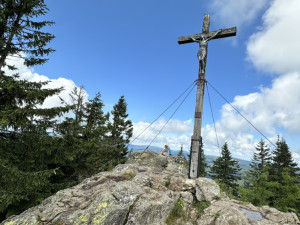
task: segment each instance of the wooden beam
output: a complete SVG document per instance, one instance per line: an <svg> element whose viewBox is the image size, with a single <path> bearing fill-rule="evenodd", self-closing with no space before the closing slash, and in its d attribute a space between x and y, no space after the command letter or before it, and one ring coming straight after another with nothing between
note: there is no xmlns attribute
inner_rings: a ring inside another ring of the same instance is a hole
<svg viewBox="0 0 300 225"><path fill-rule="evenodd" d="M203 22L202 33L209 33L210 22L210 18L209 14L205 14L203 18Z"/></svg>
<svg viewBox="0 0 300 225"><path fill-rule="evenodd" d="M178 44L183 44L190 43L194 42L191 37L194 37L195 39L199 39L202 34L205 38L208 38L214 35L216 33L214 32L210 32L206 34L204 33L202 33L193 35L178 37ZM225 29L221 29L219 33L213 38L211 39L216 39L233 36L236 36L237 31L236 27L232 27L232 28Z"/></svg>

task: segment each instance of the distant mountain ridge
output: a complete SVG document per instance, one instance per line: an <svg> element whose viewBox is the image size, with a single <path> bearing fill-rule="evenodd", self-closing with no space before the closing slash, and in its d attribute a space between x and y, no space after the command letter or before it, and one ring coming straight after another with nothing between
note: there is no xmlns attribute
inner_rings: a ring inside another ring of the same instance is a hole
<svg viewBox="0 0 300 225"><path fill-rule="evenodd" d="M242 172L247 171L250 169L250 161L237 158L232 158L237 161L242 169ZM132 153L137 151L141 151L146 149L148 147L145 145L128 145L128 149L130 153L131 149L132 149ZM206 159L206 163L210 166L214 163L213 162L218 156L209 155L205 155ZM149 148L147 149L154 151L158 153L164 148L160 147L154 146L149 146ZM172 148L172 155L177 156L180 150L173 150ZM188 159L188 156L189 152L185 151L183 151L184 156Z"/></svg>

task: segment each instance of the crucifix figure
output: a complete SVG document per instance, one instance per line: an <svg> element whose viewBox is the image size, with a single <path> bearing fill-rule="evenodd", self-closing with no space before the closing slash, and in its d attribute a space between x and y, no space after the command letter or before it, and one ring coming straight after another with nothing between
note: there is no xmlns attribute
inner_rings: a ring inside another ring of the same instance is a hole
<svg viewBox="0 0 300 225"><path fill-rule="evenodd" d="M201 130L202 119L203 105L205 78L207 54L208 41L214 39L228 37L236 35L236 27L231 28L227 29L221 29L217 31L209 32L210 19L208 14L205 14L203 20L203 24L202 33L198 34L180 37L178 39L178 43L181 44L196 42L200 43L199 44L199 50L197 55L199 62L199 71L198 76L197 91L195 112L194 127L193 134L191 140L190 164L189 173L189 178L196 178L200 176L200 172L201 164L200 166L201 158L201 153L200 149L202 148L201 143L202 143Z"/></svg>
<svg viewBox="0 0 300 225"><path fill-rule="evenodd" d="M206 52L208 45L208 41L215 37L220 31L219 29L214 35L208 38L206 38L202 35L200 36L200 40L198 40L192 36L191 37L194 42L198 42L199 44L199 49L197 55L199 62L199 69L200 73L204 73L204 61L206 57Z"/></svg>

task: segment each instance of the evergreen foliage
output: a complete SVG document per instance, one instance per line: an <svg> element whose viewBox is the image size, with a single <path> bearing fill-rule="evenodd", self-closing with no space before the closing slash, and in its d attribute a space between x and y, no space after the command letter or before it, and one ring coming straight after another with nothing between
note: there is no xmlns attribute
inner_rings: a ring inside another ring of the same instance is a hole
<svg viewBox="0 0 300 225"><path fill-rule="evenodd" d="M257 177L253 176L248 177L247 180L251 182L251 186L239 187L240 195L242 200L245 201L250 202L255 205L258 206L268 205L269 203L269 199L275 194L272 192L273 186L274 188L274 183L270 182L269 179L269 174L268 172L264 172L261 174L257 174Z"/></svg>
<svg viewBox="0 0 300 225"><path fill-rule="evenodd" d="M271 191L273 194L269 201L269 205L274 207L281 211L286 212L290 211L291 212L295 212L299 214L300 209L298 208L297 210L297 205L299 205L300 195L300 189L297 176L291 176L291 171L287 168L285 168L281 174L280 176L281 178L280 182L271 182L273 185Z"/></svg>
<svg viewBox="0 0 300 225"><path fill-rule="evenodd" d="M43 0L2 0L0 3L0 50L1 53L0 58L0 69L2 69L5 64L8 57L21 57L25 59L25 65L31 66L45 63L48 60L44 57L55 50L45 46L54 38L54 35L41 31L45 26L49 26L53 24L53 21L36 21L37 17L45 15L49 10ZM6 65L13 69L14 65Z"/></svg>
<svg viewBox="0 0 300 225"><path fill-rule="evenodd" d="M269 204L283 211L291 211L296 210L299 214L300 208L295 209L300 202L299 187L299 168L293 160L292 155L286 142L283 138L278 137L278 141L276 143L276 148L273 152L273 161L270 168L270 180L274 185L272 192L275 194L269 200Z"/></svg>
<svg viewBox="0 0 300 225"><path fill-rule="evenodd" d="M85 105L85 113L83 117L85 121L84 132L84 139L96 138L101 139L106 139L108 130L107 125L109 117L109 115L108 114L104 114L103 109L104 105L101 99L101 94L97 92L96 96Z"/></svg>
<svg viewBox="0 0 300 225"><path fill-rule="evenodd" d="M51 186L47 184L49 183L50 174L54 175L53 171L56 167L46 166L52 160L50 156L53 154L55 138L49 134L55 129L56 117L67 111L69 107L41 108L37 107L48 97L58 93L60 89L43 89L44 83L29 82L24 80L17 80L17 77L6 77L2 71L0 77L0 166L0 179L4 182L0 189L0 205L6 207L0 209L0 213L4 213L8 215L16 209L9 210L22 202L22 205L27 205L32 206L51 193ZM19 210L25 209L19 205Z"/></svg>
<svg viewBox="0 0 300 225"><path fill-rule="evenodd" d="M73 109L74 117L67 118L59 125L57 130L58 136L62 137L59 147L64 154L64 158L68 160L67 162L63 162L58 166L63 170L62 172L64 175L61 182L66 184L70 182L70 186L74 181L79 182L84 178L91 175L96 172L108 168L107 162L115 158L115 147L116 143L112 141L109 137L108 123L109 115L103 113L103 104L100 93L97 93L95 97L87 102L83 103L83 95L84 91L83 86L79 88L75 88L71 94L72 104L68 106Z"/></svg>
<svg viewBox="0 0 300 225"><path fill-rule="evenodd" d="M300 195L298 168L296 163L294 163L288 146L284 139L278 139L276 146L277 146L272 155L270 154L269 150L263 141L259 142L256 147L256 151L253 156L252 163L250 164L251 170L247 174L244 187L239 187L241 200L248 201L258 206L269 205L285 212L289 211L299 213Z"/></svg>
<svg viewBox="0 0 300 225"><path fill-rule="evenodd" d="M62 88L52 89L43 88L49 82L30 82L20 79L16 73L14 76L5 76L4 69L5 64L9 69L15 69L13 65L7 65L6 64L8 57L23 57L26 65L36 65L44 63L47 59L43 57L54 51L46 46L54 36L48 33L42 32L41 29L46 26L50 25L54 22L47 21L37 22L35 18L45 14L48 10L43 1L31 0L24 0L20 1L12 0L5 0L0 2L0 121L0 178L1 182L0 191L0 218L22 211L30 206L38 203L53 191L50 181L51 177L55 175L57 167L49 165L51 164L55 143L55 137L48 134L55 129L56 117L61 115L70 109L66 107L43 108L39 107L44 101L48 97L58 94Z"/></svg>
<svg viewBox="0 0 300 225"><path fill-rule="evenodd" d="M86 153L85 162L81 165L85 165L87 175L84 176L90 175L100 170L100 167L107 168L104 164L113 159L114 157L112 149L116 143L109 139L109 131L108 127L109 121L109 113L105 114L103 110L104 105L101 99L101 94L97 93L93 99L88 101L85 105L83 119L84 121L82 139L83 137L84 144L83 149L86 149Z"/></svg>
<svg viewBox="0 0 300 225"><path fill-rule="evenodd" d="M271 157L270 150L267 146L265 142L262 139L255 147L256 152L254 152L252 160L250 166L251 168L249 172L255 176L258 174L261 174L267 170L267 167L269 167L271 162Z"/></svg>
<svg viewBox="0 0 300 225"><path fill-rule="evenodd" d="M15 66L7 64L7 58L18 57L23 58L26 65L31 66L42 64L47 61L46 56L55 50L45 47L54 37L53 35L42 31L45 26L52 25L52 21L37 22L37 17L45 15L48 10L43 0L2 0L0 4L0 221L11 215L20 213L26 209L39 203L45 198L61 189L74 185L86 177L115 165L111 160L118 160L125 159L126 153L126 146L132 134L132 124L127 118L127 105L123 96L113 110L113 126L109 126L109 114L104 114L100 92L96 95L94 99L84 102L84 87L75 88L70 96L73 103L60 107L45 108L41 107L46 99L51 96L57 96L63 88L48 89L44 87L50 82L31 82L20 79L17 73L12 76L7 76L4 69L16 70ZM64 114L72 110L74 116L63 118Z"/></svg>
<svg viewBox="0 0 300 225"><path fill-rule="evenodd" d="M286 142L282 137L281 141L279 137L276 143L276 148L273 152L273 159L272 157L273 162L271 165L271 169L270 173L271 177L271 180L280 182L282 177L282 173L286 167L289 171L290 175L293 177L298 177L297 172L299 171L299 167L296 165L298 164L293 161L292 155Z"/></svg>
<svg viewBox="0 0 300 225"><path fill-rule="evenodd" d="M115 104L112 111L111 112L113 118L112 119L112 123L108 123L108 127L110 134L110 140L117 144L116 145L115 159L119 162L125 161L123 160L126 159L126 155L128 154L128 149L127 144L131 141L129 141L132 136L133 128L132 122L131 121L126 118L128 118L127 109L127 104L125 100L124 96L121 96L117 104Z"/></svg>
<svg viewBox="0 0 300 225"><path fill-rule="evenodd" d="M231 189L235 191L236 190L238 185L236 182L241 179L240 171L241 169L239 165L238 166L238 161L232 159L230 151L229 151L227 143L225 143L222 148L221 156L216 159L210 169L210 176L214 179L225 185L225 189L228 194Z"/></svg>
<svg viewBox="0 0 300 225"><path fill-rule="evenodd" d="M183 151L183 147L182 144L179 152L177 156L177 157L182 158L184 158Z"/></svg>
<svg viewBox="0 0 300 225"><path fill-rule="evenodd" d="M81 100L83 95L77 95L84 90L74 90L72 93L73 104L60 108L44 109L42 111L45 115L36 113L39 117L31 121L30 116L26 116L26 111L28 108L34 117L35 110L40 112L36 105L32 104L32 108L24 106L24 118L16 117L20 120L7 120L5 107L0 109L1 120L10 122L6 124L2 121L0 135L0 174L1 178L0 199L0 211L3 219L7 216L21 212L30 207L39 203L45 198L59 190L76 184L86 177L102 170L106 170L115 165L126 158L124 154L127 144L132 133L132 125L128 119L115 126L124 133L118 131L113 134L126 134L126 136L118 136L118 138L112 138L111 126L109 126L109 114L103 113L103 105L100 93L95 96L95 98L85 103ZM127 108L121 107L125 101L123 96L121 103L115 109L116 118L127 118L128 114L126 112ZM51 117L58 116L69 109L73 109L74 117L66 117L60 124ZM19 80L14 80L13 77L5 77L9 80L18 84ZM16 111L23 110L23 108L16 108ZM0 90L7 93L4 87ZM39 86L43 92L46 90ZM14 115L12 110L9 115ZM53 113L52 110L59 113L57 114ZM7 106L11 107L8 101ZM25 98L22 102L26 102ZM41 100L38 104L42 104ZM26 120L25 124L22 120ZM122 127L125 123L126 127Z"/></svg>
<svg viewBox="0 0 300 225"><path fill-rule="evenodd" d="M274 194L270 190L273 186L273 184L269 182L269 170L271 161L271 157L270 150L262 139L255 147L255 151L250 165L251 169L246 172L246 177L244 181L244 188L240 188L241 193L240 194L242 198L246 201L250 201L255 205L264 205L268 203L268 199Z"/></svg>
<svg viewBox="0 0 300 225"><path fill-rule="evenodd" d="M200 145L200 157L201 155L200 163L200 167L199 176L202 177L206 177L207 174L206 169L208 168L208 164L205 161L206 158L204 153L203 146L203 142L201 138Z"/></svg>

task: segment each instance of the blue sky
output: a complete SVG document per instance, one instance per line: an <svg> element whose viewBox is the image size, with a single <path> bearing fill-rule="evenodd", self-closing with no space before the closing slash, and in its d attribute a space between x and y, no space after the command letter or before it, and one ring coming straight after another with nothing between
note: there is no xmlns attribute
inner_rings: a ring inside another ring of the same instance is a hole
<svg viewBox="0 0 300 225"><path fill-rule="evenodd" d="M286 139L297 162L300 162L300 56L300 44L298 39L300 32L297 28L300 24L300 1L290 0L288 4L283 0L222 0L202 1L190 0L186 1L170 0L160 1L156 0L148 1L133 0L127 1L113 0L109 1L95 0L82 1L76 0L45 0L50 10L45 17L57 23L47 29L57 37L49 45L56 50L45 65L28 69L17 62L24 77L33 80L51 79L53 86L64 86L66 90L61 96L67 98L73 86L84 86L89 98L93 98L97 92L101 93L106 111L110 111L121 95L125 96L128 106L129 117L134 123L134 136L138 134L150 123L197 78L198 68L197 54L198 43L178 45L176 38L201 32L203 15L209 13L211 17L210 31L237 26L237 36L209 41L206 79L215 87L259 129L271 140L275 142L279 133ZM234 157L247 159L251 158L255 145L262 137L246 122L239 116L210 88L213 108L220 145L227 141ZM179 149L182 144L185 150L189 149L191 135L193 131L193 121L196 93L195 89L153 144L158 146L169 145L174 149ZM206 94L204 104L203 127L202 131L206 154L219 155L208 100ZM176 105L133 144L148 144L157 133L175 109ZM45 104L49 107L60 103L57 99L49 99Z"/></svg>

